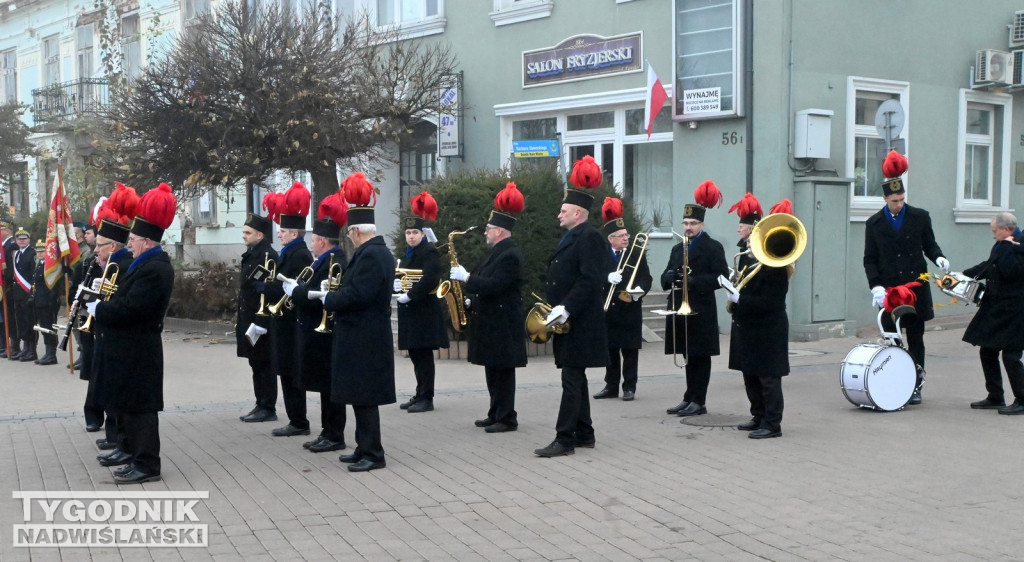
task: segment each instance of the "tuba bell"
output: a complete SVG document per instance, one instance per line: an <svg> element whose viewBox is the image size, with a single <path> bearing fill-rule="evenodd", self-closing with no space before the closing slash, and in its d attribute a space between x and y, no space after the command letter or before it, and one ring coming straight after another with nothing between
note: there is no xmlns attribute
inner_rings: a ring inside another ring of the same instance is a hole
<svg viewBox="0 0 1024 562"><path fill-rule="evenodd" d="M566 322L559 324L548 325L546 321L547 315L552 311L552 306L546 302L535 293L531 293L538 300L526 316L525 325L527 336L531 342L539 344L545 343L550 337L550 333L564 334L570 332L570 323Z"/></svg>
<svg viewBox="0 0 1024 562"><path fill-rule="evenodd" d="M774 213L758 221L752 230L749 239L749 250L758 262L754 267L744 270L735 283L735 290L740 291L760 270L762 266L779 268L792 266L806 249L807 237L806 231L801 221L795 216L785 213ZM730 302L726 309L731 313L734 305Z"/></svg>

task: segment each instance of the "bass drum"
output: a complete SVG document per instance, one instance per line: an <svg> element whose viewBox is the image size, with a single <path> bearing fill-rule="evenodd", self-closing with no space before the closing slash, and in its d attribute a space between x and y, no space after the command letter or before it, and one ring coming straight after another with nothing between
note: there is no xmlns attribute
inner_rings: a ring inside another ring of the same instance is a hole
<svg viewBox="0 0 1024 562"><path fill-rule="evenodd" d="M846 398L855 405L867 408L889 411L902 409L911 398L916 382L916 369L914 361L907 351L898 346L870 344L861 344L852 349L843 361L840 376L841 387Z"/></svg>

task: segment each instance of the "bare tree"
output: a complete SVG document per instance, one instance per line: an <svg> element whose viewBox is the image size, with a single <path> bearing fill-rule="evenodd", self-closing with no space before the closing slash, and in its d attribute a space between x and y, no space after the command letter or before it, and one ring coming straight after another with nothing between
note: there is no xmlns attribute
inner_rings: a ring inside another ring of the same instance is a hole
<svg viewBox="0 0 1024 562"><path fill-rule="evenodd" d="M230 0L214 15L208 15L188 27L168 56L152 64L113 101L111 137L101 144L107 146L105 165L137 185L155 185L159 180L171 183L182 197L192 197L210 186L236 187L241 181L260 182L276 169L310 172L317 200L338 189L337 165L352 157L375 166L383 163L385 142L401 142L417 118L440 111L438 92L444 77L455 70L455 58L447 44L401 41L393 34L376 32L365 17L344 24L322 12L322 7L296 16L278 14L274 3L260 3L251 12L244 1Z"/></svg>
<svg viewBox="0 0 1024 562"><path fill-rule="evenodd" d="M27 139L31 132L21 118L27 106L11 102L0 106L0 193L6 192L10 187L9 174L17 171L26 157L36 154L36 148Z"/></svg>

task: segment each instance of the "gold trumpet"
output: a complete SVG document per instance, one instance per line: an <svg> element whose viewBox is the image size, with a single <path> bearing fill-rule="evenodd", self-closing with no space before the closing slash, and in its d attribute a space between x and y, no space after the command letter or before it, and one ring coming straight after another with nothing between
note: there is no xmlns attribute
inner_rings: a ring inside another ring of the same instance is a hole
<svg viewBox="0 0 1024 562"><path fill-rule="evenodd" d="M271 305L268 310L272 316L281 316L284 314L283 309L291 310L295 307L290 297L286 294L276 303ZM300 271L295 281L297 284L306 284L312 279L314 272L311 266L307 266ZM288 279L279 273L276 278L282 282Z"/></svg>
<svg viewBox="0 0 1024 562"><path fill-rule="evenodd" d="M627 302L633 302L634 298L631 294L637 292L635 285L636 276L648 241L648 235L645 233L638 233L628 251L623 254L616 269L617 273L624 274L628 269L632 269L626 287L625 291L618 291L620 300ZM604 305L604 311L608 310L616 291L617 284L613 284L609 289Z"/></svg>
<svg viewBox="0 0 1024 562"><path fill-rule="evenodd" d="M400 267L401 260L398 260L396 264L396 270L395 277L400 280L402 292L407 292L418 282L422 279L423 273L423 269L408 269Z"/></svg>
<svg viewBox="0 0 1024 562"><path fill-rule="evenodd" d="M264 268L268 270L270 279L274 279L276 276L276 262L270 258L269 253L265 258ZM260 294L260 305L256 315L257 316L265 317L271 315L266 311L265 298L265 294Z"/></svg>
<svg viewBox="0 0 1024 562"><path fill-rule="evenodd" d="M119 272L119 265L115 262L111 261L106 266L103 271L98 291L101 301L106 302L117 291L118 287L116 283ZM90 314L80 328L80 332L91 333L91 326L94 316Z"/></svg>
<svg viewBox="0 0 1024 562"><path fill-rule="evenodd" d="M567 334L570 330L570 322L567 321L561 324L556 324L548 325L546 319L553 307L535 293L531 294L538 300L526 316L525 325L527 335L531 342L540 344L546 342L549 338L551 333L562 334Z"/></svg>
<svg viewBox="0 0 1024 562"><path fill-rule="evenodd" d="M342 271L342 267L341 263L334 263L332 254L329 264L327 282L327 292L336 291L341 285ZM323 334L328 334L332 332L329 322L333 320L334 313L328 313L325 307L323 311L321 323L313 331Z"/></svg>

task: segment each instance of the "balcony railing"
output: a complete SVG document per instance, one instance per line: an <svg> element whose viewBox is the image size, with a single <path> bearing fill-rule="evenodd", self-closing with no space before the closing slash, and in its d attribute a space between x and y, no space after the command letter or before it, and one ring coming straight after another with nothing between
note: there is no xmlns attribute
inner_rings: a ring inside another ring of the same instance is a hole
<svg viewBox="0 0 1024 562"><path fill-rule="evenodd" d="M32 91L35 120L37 124L50 123L70 120L87 115L102 113L109 104L109 88L107 79L99 79L83 78L71 81L39 88Z"/></svg>

